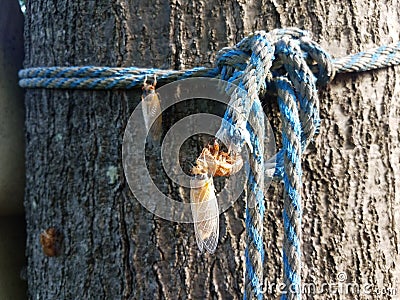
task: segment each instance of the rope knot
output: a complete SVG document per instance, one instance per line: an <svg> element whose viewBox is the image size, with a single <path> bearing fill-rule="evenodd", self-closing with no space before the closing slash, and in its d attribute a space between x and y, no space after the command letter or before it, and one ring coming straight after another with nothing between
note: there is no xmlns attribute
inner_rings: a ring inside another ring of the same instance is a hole
<svg viewBox="0 0 400 300"><path fill-rule="evenodd" d="M300 243L301 239L301 217L302 213L301 196L301 154L318 131L320 122L319 115L319 104L316 85L326 85L335 75L331 56L312 40L308 32L291 28L275 30L271 32L259 31L252 34L233 47L222 49L217 57L216 66L221 79L229 81L226 90L230 96L230 101L220 128L216 135L219 139L231 142L229 148L239 152L244 144L248 145L252 154L250 158L250 170L246 211L247 246L245 251L246 257L245 298L249 298L253 295L259 298L262 284L264 249L262 240L263 230L264 198L264 173L266 169L264 165L264 115L259 97L261 93L266 87L274 86L278 94L278 102L281 113L282 125L282 141L283 147L278 154L275 176L283 179L285 188L283 216L285 229L283 250L284 268L284 282L287 287L295 287L295 295L290 296L291 299L297 298L300 285L301 261Z"/></svg>
<svg viewBox="0 0 400 300"><path fill-rule="evenodd" d="M245 38L235 46L223 48L217 55L216 66L221 79L226 80L231 84L236 84L237 88L230 91L231 99L230 107L226 111L225 117L226 123L222 125L217 135L231 141L240 149L245 141L251 148L247 135L245 137L246 127L242 125L247 122L252 104L255 100L259 101L258 97L267 86L276 85L276 81L282 77L287 78L293 85L300 111L301 127L301 142L303 150L319 130L319 106L317 94L317 85L325 85L335 76L335 69L330 55L312 40L309 33L295 28L273 30L272 32L258 31ZM224 125L233 126L236 130L229 129Z"/></svg>

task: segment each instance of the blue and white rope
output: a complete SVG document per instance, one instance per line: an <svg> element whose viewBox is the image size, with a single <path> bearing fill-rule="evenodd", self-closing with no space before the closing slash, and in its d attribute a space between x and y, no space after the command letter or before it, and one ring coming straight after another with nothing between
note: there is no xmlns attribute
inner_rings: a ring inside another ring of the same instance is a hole
<svg viewBox="0 0 400 300"><path fill-rule="evenodd" d="M317 96L316 83L317 79L306 60L310 58L318 62L317 71L320 76L320 83L327 83L334 72L329 55L311 41L305 32L294 30L280 30L270 33L258 32L240 43L232 50L236 53L247 53L250 58L246 70L236 69L231 71L231 77L224 72L224 79L231 81L234 77L238 82L238 87L231 95L231 101L224 118L228 122L223 122L217 136L224 140L238 141L234 144L239 150L245 141L252 146L253 154L250 160L251 169L248 186L248 195L246 211L246 221L247 245L246 250L245 299L256 297L261 300L262 281L263 277L262 268L264 256L262 244L263 229L262 222L265 208L263 203L262 184L264 180L263 160L259 156L263 156L263 149L256 149L262 144L263 136L258 127L262 127L263 118L257 115L257 106L262 107L258 96L261 89L265 87L265 81L275 84L278 94L279 105L281 110L283 147L279 155L278 170L282 170L282 175L285 189L284 196L284 225L285 229L283 251L285 293L282 299L300 299L301 291L301 251L300 247L301 235L301 153L318 129L319 123L319 104ZM274 76L277 70L271 70L273 63L279 60L285 71L286 77ZM245 123L254 125L251 131ZM255 206L250 204L255 201Z"/></svg>
<svg viewBox="0 0 400 300"><path fill-rule="evenodd" d="M281 299L301 299L301 220L302 216L301 193L301 155L318 130L320 124L317 85L326 85L338 73L366 71L400 64L400 42L334 60L318 45L312 41L308 33L291 27L290 29L277 29L270 32L258 31L245 38L235 46L220 50L217 56L215 68L205 68L201 67L183 71L139 68L118 68L87 66L83 67L41 67L24 69L19 72L20 86L26 88L83 89L132 89L142 84L146 76L156 74L159 83L165 83L189 77L216 77L238 85L230 93L230 103L216 137L231 141L231 148L239 153L245 142L249 145L251 152L249 177L247 187L246 222L246 241L245 258L246 266L244 299L262 298L264 252L263 233L263 219L265 211L264 194L264 114L259 97L260 91L275 85L282 122L282 140L283 148L278 152L275 176L284 181L284 198L283 221L284 226L283 257L285 291Z"/></svg>
<svg viewBox="0 0 400 300"><path fill-rule="evenodd" d="M24 88L76 89L131 89L136 88L142 84L146 75L156 74L158 82L162 84L184 78L193 77L218 77L217 68L209 68L199 67L187 70L167 70L151 68L143 68L129 67L125 68L89 66L83 67L39 67L23 69L19 73L20 80L19 85ZM336 73L346 73L359 72L388 67L400 64L400 42L399 42L355 54L332 60L332 65ZM226 55L221 61L226 68L233 68L244 69L248 58L247 54L243 53L229 53L225 48L224 51L220 56Z"/></svg>
<svg viewBox="0 0 400 300"><path fill-rule="evenodd" d="M298 103L294 88L291 83L286 77L276 79L278 95L278 102L281 114L282 124L282 138L284 161L284 172L283 179L285 188L284 191L284 199L283 220L284 228L283 251L284 277L284 282L286 294L283 294L282 299L300 299L301 295L301 251L300 247L301 235L301 218L302 214L301 199L301 177L302 173L301 166L301 156L302 148L301 144L302 136L302 130L298 110ZM290 292L295 290L295 293Z"/></svg>

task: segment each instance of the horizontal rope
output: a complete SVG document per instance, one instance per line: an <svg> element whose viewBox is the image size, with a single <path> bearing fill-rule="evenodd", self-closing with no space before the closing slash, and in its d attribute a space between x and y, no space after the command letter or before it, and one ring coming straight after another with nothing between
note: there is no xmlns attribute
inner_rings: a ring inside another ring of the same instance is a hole
<svg viewBox="0 0 400 300"><path fill-rule="evenodd" d="M23 69L18 74L20 79L19 85L24 88L74 89L94 89L99 90L122 89L132 89L142 84L146 75L156 75L158 81L162 84L185 78L194 77L218 77L219 72L219 68L209 68L201 67L185 70L168 70L149 68L143 68L129 67L125 68L107 67L87 66L79 67L75 66L73 67L39 67ZM335 73L345 73L360 72L393 66L400 64L400 42L394 44L378 47L367 51L331 60ZM224 56L228 51L229 48L223 48L220 55L222 63L228 63L233 66L239 66L243 63L242 70L246 63L249 58L246 52L239 52ZM276 63L272 66L271 71L276 70L280 67L279 63ZM317 75L318 70L313 67L313 72Z"/></svg>

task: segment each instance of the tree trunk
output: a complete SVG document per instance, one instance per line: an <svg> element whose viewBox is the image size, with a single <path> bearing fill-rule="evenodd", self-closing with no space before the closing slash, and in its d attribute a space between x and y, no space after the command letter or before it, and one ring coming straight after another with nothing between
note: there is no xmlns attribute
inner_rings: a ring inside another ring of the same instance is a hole
<svg viewBox="0 0 400 300"><path fill-rule="evenodd" d="M27 158L27 186L25 198L28 237L27 243L29 298L37 299L237 299L242 297L244 286L244 201L240 200L220 217L220 237L215 255L200 254L195 243L193 225L169 222L151 214L133 197L124 177L121 158L122 137L129 116L141 99L139 91L29 90L26 95ZM320 133L303 157L303 283L314 283L318 290L303 297L315 299L383 299L377 292L387 288L396 288L400 279L400 221L399 67L358 74L338 75L329 87L320 91L322 124ZM26 52L25 67L87 65L152 67L178 69L204 65L211 66L217 51L225 46L232 45L254 30L296 26L311 31L316 41L336 57L399 40L400 28L398 3L354 0L341 3L288 1L197 1L185 3L177 1L70 1L38 0L28 2L25 30ZM266 299L277 299L282 278L282 183L274 183L267 193L264 236L266 252L264 285ZM57 256L45 256L39 241L40 232L55 226L62 243ZM161 163L156 161L151 172L163 192L173 198L179 198L179 188L161 173ZM185 107L175 107L165 117L167 127L184 115L199 110L193 101ZM273 127L279 144L280 133L276 103L267 103L265 109ZM362 288L369 283L372 296L363 291L326 287L328 283L347 283ZM188 161L193 163L196 155L191 153ZM186 146L190 153L193 143Z"/></svg>

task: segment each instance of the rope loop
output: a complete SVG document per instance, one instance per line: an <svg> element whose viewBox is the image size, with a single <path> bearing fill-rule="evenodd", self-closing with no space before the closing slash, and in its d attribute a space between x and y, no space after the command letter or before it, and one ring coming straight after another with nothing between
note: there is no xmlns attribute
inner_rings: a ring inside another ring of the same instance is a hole
<svg viewBox="0 0 400 300"><path fill-rule="evenodd" d="M271 32L259 31L247 37L235 46L222 49L217 57L216 68L221 78L237 85L236 89L230 90L230 102L219 130L216 135L219 139L231 141L229 147L235 151L240 152L245 143L253 154L250 158L250 174L248 179L246 213L246 248L245 299L262 298L264 251L263 241L264 191L264 122L261 103L259 96L266 87L273 85L278 93L278 102L281 113L282 125L282 148L277 156L276 176L283 179L285 189L283 214L284 230L283 252L285 293L282 299L301 299L301 250L300 246L301 236L301 217L302 213L301 196L301 154L318 131L320 123L317 85L326 85L335 75L335 69L330 55L314 42L308 33L294 28L275 30Z"/></svg>
<svg viewBox="0 0 400 300"><path fill-rule="evenodd" d="M236 146L239 151L243 145L244 141L249 141L244 124L248 117L252 103L266 87L266 83L274 85L276 90L275 79L282 76L289 78L294 85L300 109L300 116L302 123L302 144L303 150L318 131L320 123L319 116L319 106L316 86L326 85L335 75L335 69L330 55L314 42L311 39L309 33L293 28L289 29L278 29L271 32L259 31L249 36L233 47L222 49L217 56L216 67L221 79L234 83L239 87L231 93L232 102L230 106L235 108L236 113L229 107L225 116L226 123L225 133L222 127L219 135L239 142ZM240 138L238 138L238 131L233 131L231 126L239 128Z"/></svg>
<svg viewBox="0 0 400 300"><path fill-rule="evenodd" d="M239 153L246 142L252 153L250 159L250 171L247 190L246 219L246 259L245 290L244 299L262 298L264 252L263 239L263 220L265 208L264 199L264 150L263 146L264 134L264 116L259 96L267 85L273 84L278 93L278 102L281 113L283 149L278 153L276 175L283 179L285 188L283 216L284 222L284 233L283 252L285 293L282 299L300 299L301 250L300 246L301 236L301 154L318 130L320 124L317 85L327 84L335 74L332 60L328 54L312 40L307 32L296 29L280 29L270 32L258 31L244 39L234 47L222 49L217 58L216 67L221 79L236 83L237 87L230 91L230 102L219 130L216 135L219 139L231 141L229 147Z"/></svg>

